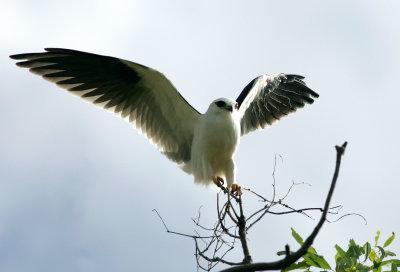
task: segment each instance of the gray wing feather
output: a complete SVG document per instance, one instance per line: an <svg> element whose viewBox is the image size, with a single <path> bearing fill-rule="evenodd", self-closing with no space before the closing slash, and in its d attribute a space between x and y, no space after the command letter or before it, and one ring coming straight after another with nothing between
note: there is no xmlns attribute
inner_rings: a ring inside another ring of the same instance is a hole
<svg viewBox="0 0 400 272"><path fill-rule="evenodd" d="M121 59L73 50L54 48L49 48L44 52L13 55L9 57L21 61L16 64L21 67L29 68L31 72L39 75L87 101L114 113L130 122L150 140L163 153L170 159L178 163L183 163L189 161L194 128L201 115L182 97L169 80L162 74L157 71L142 65Z"/></svg>
<svg viewBox="0 0 400 272"><path fill-rule="evenodd" d="M254 130L263 128L271 125L276 121L302 107L306 104L312 104L319 95L308 87L303 80L304 76L294 75L286 75L282 74L263 75L252 80L244 89L236 100L239 105L239 112L241 116L241 134L244 135Z"/></svg>

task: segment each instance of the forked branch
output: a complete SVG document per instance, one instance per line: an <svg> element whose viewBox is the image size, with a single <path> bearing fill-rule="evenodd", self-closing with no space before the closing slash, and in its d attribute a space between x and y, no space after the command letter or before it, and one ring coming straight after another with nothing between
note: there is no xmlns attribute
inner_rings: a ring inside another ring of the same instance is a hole
<svg viewBox="0 0 400 272"><path fill-rule="evenodd" d="M335 187L338 178L341 161L341 159L345 151L347 145L347 141L341 146L336 146L336 163L335 170L331 184L325 203L323 212L320 219L318 223L311 234L305 241L303 245L295 252L291 254L288 245L285 246L286 255L283 259L273 262L264 262L249 264L242 265L228 268L221 271L222 272L248 272L257 271L276 270L280 270L288 267L294 263L298 260L305 254L306 254L309 248L313 243L314 240L321 228L326 219L329 208L330 203Z"/></svg>

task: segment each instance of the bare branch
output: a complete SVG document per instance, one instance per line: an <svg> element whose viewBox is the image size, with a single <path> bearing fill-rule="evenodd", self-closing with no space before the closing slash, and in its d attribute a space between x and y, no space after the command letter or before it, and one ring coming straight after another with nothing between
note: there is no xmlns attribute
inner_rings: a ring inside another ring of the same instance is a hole
<svg viewBox="0 0 400 272"><path fill-rule="evenodd" d="M238 222L239 234L242 247L244 256L243 263L247 264L252 263L252 258L250 254L247 242L247 234L246 219L243 211L243 207L242 203L241 196L239 196L240 216Z"/></svg>
<svg viewBox="0 0 400 272"><path fill-rule="evenodd" d="M173 231L170 231L167 226L163 219L156 209L153 209L152 211L157 213L158 216L162 222L167 232L170 233L175 234L181 236L188 237L196 239L207 239L215 237L213 236L203 236L191 235L177 232Z"/></svg>
<svg viewBox="0 0 400 272"><path fill-rule="evenodd" d="M266 198L252 190L248 188L242 188L242 192L243 190L246 191L247 191L255 195L261 199L263 200L261 201L268 202L273 202L271 201L266 199Z"/></svg>
<svg viewBox="0 0 400 272"><path fill-rule="evenodd" d="M277 155L279 155L282 161L282 156L278 154L275 154L274 161L273 174L272 172L273 182L273 191L272 204L275 200L276 192L276 181L275 177L276 165L276 161Z"/></svg>
<svg viewBox="0 0 400 272"><path fill-rule="evenodd" d="M203 229L204 230L208 231L212 231L215 229L215 225L214 228L207 228L204 226L200 224L200 219L201 215L200 211L202 207L203 206L200 206L198 212L198 216L196 218L192 218L193 223L197 226Z"/></svg>
<svg viewBox="0 0 400 272"><path fill-rule="evenodd" d="M324 210L318 223L311 234L305 241L301 247L295 252L291 254L288 246L285 247L286 254L285 258L275 262L264 263L266 262L242 265L234 267L229 268L221 271L222 272L242 272L261 271L283 269L289 266L294 263L299 259L305 254L307 253L308 249L312 244L314 240L326 219L329 208L330 203L335 187L338 177L340 168L341 160L347 145L347 141L341 146L336 146L336 162L335 171L332 180L330 188L324 206Z"/></svg>
<svg viewBox="0 0 400 272"><path fill-rule="evenodd" d="M364 221L365 225L369 224L368 223L366 219L363 215L356 213L349 213L341 216L337 219L333 221L330 221L326 220L330 223L336 222L340 220L345 217L349 216L353 216L353 215L361 217Z"/></svg>
<svg viewBox="0 0 400 272"><path fill-rule="evenodd" d="M211 263L217 262L217 263L219 262L230 265L239 265L243 263L232 262L224 260L223 258L226 254L227 253L235 247L231 247L223 254L221 258L220 257L210 258L203 253L206 251L199 251L198 254L203 258L209 262L213 262ZM197 241L196 243L196 248L197 246Z"/></svg>
<svg viewBox="0 0 400 272"><path fill-rule="evenodd" d="M300 183L295 183L293 180L291 185L285 195L277 201L275 201L276 193L275 187L276 187L275 173L276 169L276 156L278 155L275 155L274 166L272 175L273 177L273 196L272 200L268 200L264 197L253 191L249 189L243 189L250 192L260 198L262 201L271 203L269 204L271 205L267 205L261 209L260 209L251 215L248 219L249 220L261 212L263 212L260 216L251 223L247 229L249 229L252 227L262 219L267 213L276 214L280 214L282 213L270 212L270 209L274 206L278 204L283 206L291 210L291 212L286 212L281 214L290 213L296 213L294 212L300 213L312 219L314 219L302 210L298 210L291 207L281 202L290 194L291 190L294 186L307 184L310 185L310 184L304 182ZM281 159L282 159L282 155L279 155Z"/></svg>
<svg viewBox="0 0 400 272"><path fill-rule="evenodd" d="M221 210L219 208L219 194L217 194L217 208L218 220L222 230L228 235L234 238L241 238L229 232L229 229L225 227L224 221L226 214L230 214L228 215L230 216L232 221L237 225L237 222L230 213L228 207L229 204L230 206L230 202L228 201L226 202ZM222 217L221 218L221 213L223 209L224 211L224 213Z"/></svg>
<svg viewBox="0 0 400 272"><path fill-rule="evenodd" d="M299 185L307 185L311 186L311 184L303 182L297 183L296 184L293 180L292 183L287 192L280 200L281 201L287 198L287 197L290 193L293 187Z"/></svg>

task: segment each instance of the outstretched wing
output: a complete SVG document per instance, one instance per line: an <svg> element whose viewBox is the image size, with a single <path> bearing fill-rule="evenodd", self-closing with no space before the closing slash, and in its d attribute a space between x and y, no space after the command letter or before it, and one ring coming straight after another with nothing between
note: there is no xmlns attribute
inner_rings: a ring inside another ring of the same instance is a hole
<svg viewBox="0 0 400 272"><path fill-rule="evenodd" d="M164 75L157 71L139 64L117 58L66 49L48 48L42 53L32 53L13 55L9 57L21 61L16 64L21 67L29 68L31 72L35 73L65 89L98 106L111 111L130 122L156 145L158 149L174 162L181 163L190 160L191 145L194 131L194 126L201 116L179 93L172 84Z"/></svg>
<svg viewBox="0 0 400 272"><path fill-rule="evenodd" d="M263 75L252 80L244 89L236 100L239 107L239 112L241 119L241 135L244 135L254 130L266 127L283 117L295 111L299 108L304 107L305 103L310 104L314 102L313 98L320 97L303 82L304 77L297 75L287 75L280 73L281 74Z"/></svg>

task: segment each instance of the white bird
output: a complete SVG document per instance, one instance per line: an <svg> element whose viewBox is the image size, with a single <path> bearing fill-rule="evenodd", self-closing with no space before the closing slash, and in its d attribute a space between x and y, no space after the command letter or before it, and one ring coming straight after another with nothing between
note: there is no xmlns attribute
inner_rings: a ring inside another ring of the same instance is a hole
<svg viewBox="0 0 400 272"><path fill-rule="evenodd" d="M196 183L208 185L225 179L228 187L240 195L240 187L236 185L234 156L240 141L240 137L254 130L266 127L282 117L302 107L307 103L311 105L319 95L306 86L302 76L279 73L270 75L262 75L252 80L243 90L236 100L222 98L214 100L210 105L206 113L201 114L186 101L167 78L159 72L143 65L117 58L67 49L47 48L45 52L20 54L9 56L13 59L20 60L16 65L24 67L87 101L110 111L129 121L140 131L165 155L180 166L184 171L193 175Z"/></svg>

